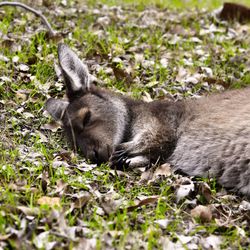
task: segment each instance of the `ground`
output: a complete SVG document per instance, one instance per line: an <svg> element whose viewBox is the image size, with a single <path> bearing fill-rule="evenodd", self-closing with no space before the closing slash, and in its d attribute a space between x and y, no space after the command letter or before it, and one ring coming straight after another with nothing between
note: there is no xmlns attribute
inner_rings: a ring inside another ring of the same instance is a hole
<svg viewBox="0 0 250 250"><path fill-rule="evenodd" d="M223 189L212 179L199 179L173 174L167 163L144 173L143 169L127 172L111 170L107 164L96 166L72 151L62 135L60 125L53 122L44 109L44 103L50 97L62 97L65 93L62 81L56 74L57 52L56 48L59 42L67 43L88 65L91 73L96 77L98 85L123 94L148 101L161 98L177 99L188 98L198 98L210 92L223 91L229 88L239 88L250 84L250 25L221 21L214 15L213 8L219 7L219 3L194 8L195 0L186 6L177 1L166 5L159 1L155 6L129 3L110 5L104 3L67 1L39 1L33 7L42 11L58 34L49 38L47 30L38 17L19 8L7 7L0 9L0 145L0 249L203 249L249 249L250 202L245 199Z"/></svg>

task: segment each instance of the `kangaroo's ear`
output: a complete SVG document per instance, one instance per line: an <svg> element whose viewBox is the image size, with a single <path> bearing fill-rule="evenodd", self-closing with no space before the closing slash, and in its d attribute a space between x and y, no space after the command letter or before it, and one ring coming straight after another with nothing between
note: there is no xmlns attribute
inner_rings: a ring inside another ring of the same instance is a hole
<svg viewBox="0 0 250 250"><path fill-rule="evenodd" d="M58 47L58 52L59 64L62 70L62 73L65 81L66 87L67 95L70 101L74 99L75 97L80 96L89 90L90 84L88 68L68 46L64 44L59 44Z"/></svg>
<svg viewBox="0 0 250 250"><path fill-rule="evenodd" d="M55 98L51 98L49 99L48 99L45 105L45 108L52 117L56 120L61 120L67 107L69 104L69 102L63 100L53 99Z"/></svg>

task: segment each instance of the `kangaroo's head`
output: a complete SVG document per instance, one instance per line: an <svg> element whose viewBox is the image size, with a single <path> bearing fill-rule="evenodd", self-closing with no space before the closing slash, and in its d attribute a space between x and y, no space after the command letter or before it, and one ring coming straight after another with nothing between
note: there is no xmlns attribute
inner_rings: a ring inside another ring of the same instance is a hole
<svg viewBox="0 0 250 250"><path fill-rule="evenodd" d="M87 66L77 57L77 55L64 44L59 44L58 51L59 65L63 76L68 100L62 100L51 98L46 102L46 109L55 120L61 120L62 123L67 136L75 149L80 149L84 156L94 162L98 163L107 161L112 153L114 146L122 142L127 116L125 105L121 97L115 95L108 91L95 87L90 81L90 77Z"/></svg>

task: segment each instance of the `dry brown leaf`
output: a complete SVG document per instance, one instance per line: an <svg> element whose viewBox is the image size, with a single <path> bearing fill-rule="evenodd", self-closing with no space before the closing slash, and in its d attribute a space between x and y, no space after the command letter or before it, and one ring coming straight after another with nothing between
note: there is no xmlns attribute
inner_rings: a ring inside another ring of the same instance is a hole
<svg viewBox="0 0 250 250"><path fill-rule="evenodd" d="M54 194L56 194L60 196L61 197L65 192L68 186L68 184L62 180L58 180L56 183L56 191L55 189Z"/></svg>
<svg viewBox="0 0 250 250"><path fill-rule="evenodd" d="M39 214L40 212L39 208L35 207L18 206L17 206L17 210L18 209L24 213L25 215L30 216L35 216Z"/></svg>
<svg viewBox="0 0 250 250"><path fill-rule="evenodd" d="M147 171L142 172L139 183L143 184L147 184L152 178L153 176L153 171L152 169L148 169Z"/></svg>
<svg viewBox="0 0 250 250"><path fill-rule="evenodd" d="M106 214L109 214L116 211L120 207L124 200L112 187L108 192L99 196L99 200L100 206Z"/></svg>
<svg viewBox="0 0 250 250"><path fill-rule="evenodd" d="M22 186L14 183L10 183L9 185L9 189L13 191L18 191L25 192L29 191L33 193L38 193L39 191L37 188L33 187L28 188L24 185Z"/></svg>
<svg viewBox="0 0 250 250"><path fill-rule="evenodd" d="M60 127L61 129L61 124L55 121L51 121L50 123L45 124L41 126L41 129L48 130L53 131L51 132L56 132Z"/></svg>
<svg viewBox="0 0 250 250"><path fill-rule="evenodd" d="M197 219L198 217L202 223L209 222L211 221L213 216L212 217L212 212L210 207L201 205L198 205L198 206L191 210L191 215L192 217Z"/></svg>
<svg viewBox="0 0 250 250"><path fill-rule="evenodd" d="M155 170L153 169L152 168L142 173L140 180L140 183L147 183L149 184L156 181L157 180L162 177L166 178L167 177L171 175L172 173L170 164L166 163L165 163L156 168Z"/></svg>
<svg viewBox="0 0 250 250"><path fill-rule="evenodd" d="M4 235L0 235L0 241L4 241L8 239L12 234L6 234Z"/></svg>
<svg viewBox="0 0 250 250"><path fill-rule="evenodd" d="M95 250L97 245L97 240L95 238L89 239L85 238L81 238L78 243L77 246L73 247L73 250Z"/></svg>
<svg viewBox="0 0 250 250"><path fill-rule="evenodd" d="M210 188L208 184L204 182L202 182L198 184L198 194L202 195L208 203L212 200L212 193Z"/></svg>
<svg viewBox="0 0 250 250"><path fill-rule="evenodd" d="M81 209L85 208L85 207L88 203L91 200L92 196L89 192L85 191L87 192L83 192L76 194L72 195L72 196L71 195L67 193L67 195L68 195L72 197L73 198L74 202L71 202L70 207L65 213L66 215L72 213L73 210L76 209Z"/></svg>
<svg viewBox="0 0 250 250"><path fill-rule="evenodd" d="M136 209L145 205L152 204L157 202L159 198L159 196L152 196L154 197L149 197L140 201L139 202L137 205L131 206L127 208L127 211L130 212L135 210Z"/></svg>
<svg viewBox="0 0 250 250"><path fill-rule="evenodd" d="M172 173L171 167L170 164L166 163L165 163L155 168L150 168L146 171L142 172L140 180L140 183L148 183L148 184L155 181L156 180L160 177L167 177L171 175Z"/></svg>
<svg viewBox="0 0 250 250"><path fill-rule="evenodd" d="M55 159L64 161L71 162L72 160L75 156L74 152L70 151L63 150L59 152L55 157Z"/></svg>
<svg viewBox="0 0 250 250"><path fill-rule="evenodd" d="M152 102L153 100L149 93L145 91L143 97L142 95L142 100L146 102Z"/></svg>
<svg viewBox="0 0 250 250"><path fill-rule="evenodd" d="M22 92L23 91L17 91L15 95L17 99L23 101L23 102L27 100L28 98L27 94Z"/></svg>
<svg viewBox="0 0 250 250"><path fill-rule="evenodd" d="M169 163L165 163L161 165L157 168L156 169L154 173L154 177L161 176L162 176L166 177L171 176L172 173L171 166Z"/></svg>
<svg viewBox="0 0 250 250"><path fill-rule="evenodd" d="M53 197L43 196L37 200L37 204L40 205L48 205L49 207L60 206L60 198L58 197Z"/></svg>
<svg viewBox="0 0 250 250"><path fill-rule="evenodd" d="M91 198L91 197L90 193L89 195L85 194L87 195L84 195L78 198L77 199L72 205L73 208L81 209L83 207L88 203Z"/></svg>
<svg viewBox="0 0 250 250"><path fill-rule="evenodd" d="M123 81L127 84L129 84L133 82L133 79L130 73L125 69L123 69L116 66L118 65L112 64L112 68L115 76L118 81Z"/></svg>
<svg viewBox="0 0 250 250"><path fill-rule="evenodd" d="M131 176L127 173L123 171L119 170L112 170L112 169L108 172L114 176L117 176L123 178L130 178Z"/></svg>

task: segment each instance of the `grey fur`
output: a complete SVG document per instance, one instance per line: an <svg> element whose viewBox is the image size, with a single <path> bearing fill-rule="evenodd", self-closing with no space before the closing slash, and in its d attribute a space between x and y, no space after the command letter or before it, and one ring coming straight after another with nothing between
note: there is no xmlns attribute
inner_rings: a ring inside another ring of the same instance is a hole
<svg viewBox="0 0 250 250"><path fill-rule="evenodd" d="M85 157L97 163L109 161L111 166L116 168L149 166L156 162L169 162L173 168L189 175L202 176L213 176L217 178L219 183L225 187L240 193L250 198L250 88L239 90L228 91L222 94L216 94L196 100L187 100L175 102L160 100L148 103L131 99L94 86L88 82L88 77L81 76L88 74L87 68L65 44L59 48L59 59L64 58L64 65L70 65L70 70L64 67L63 72L66 83L67 94L69 98L69 105L61 105L62 101L54 99L47 102L47 109L53 117L58 118L58 113L62 114L62 120L67 135L74 146L80 149ZM81 80L82 88L74 89L75 84L71 82L74 78ZM68 74L75 74L72 79ZM63 107L58 111L58 106Z"/></svg>

